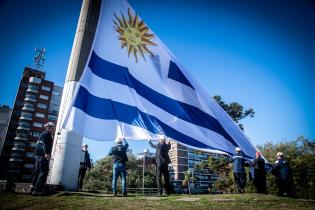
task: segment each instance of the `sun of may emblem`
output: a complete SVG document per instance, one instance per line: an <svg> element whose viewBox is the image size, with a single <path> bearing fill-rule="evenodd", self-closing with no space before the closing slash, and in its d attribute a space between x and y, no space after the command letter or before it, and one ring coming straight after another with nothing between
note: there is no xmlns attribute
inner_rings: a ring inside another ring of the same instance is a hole
<svg viewBox="0 0 315 210"><path fill-rule="evenodd" d="M153 54L147 47L147 45L156 46L158 46L156 44L151 41L150 41L154 36L153 34L149 34L148 32L149 30L142 20L139 23L139 19L137 13L134 17L131 13L130 8L128 8L128 13L129 19L128 21L122 13L120 18L114 13L116 20L113 20L113 21L115 25L115 29L118 33L119 35L119 39L121 42L121 48L122 50L125 46L127 48L128 52L128 57L129 57L131 53L132 53L135 58L136 62L138 62L138 58L137 54L139 53L143 58L145 61L145 57L144 54L147 53L153 56Z"/></svg>

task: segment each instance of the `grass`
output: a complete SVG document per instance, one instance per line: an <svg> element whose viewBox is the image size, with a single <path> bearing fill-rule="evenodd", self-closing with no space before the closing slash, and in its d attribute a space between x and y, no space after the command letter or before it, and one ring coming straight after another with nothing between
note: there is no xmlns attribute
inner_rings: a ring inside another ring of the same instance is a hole
<svg viewBox="0 0 315 210"><path fill-rule="evenodd" d="M127 197L112 197L111 195L79 192L81 193L62 192L57 194L49 196L32 196L25 194L10 193L0 194L0 210L9 209L116 209L125 209L123 210L132 209L159 209L163 210L172 209L188 209L192 210L215 209L226 210L231 209L235 209L239 210L244 209L283 209L287 210L298 209L315 209L315 200L306 200L286 198L268 195L248 194L236 195L238 194L212 195L177 195L165 197L160 197L136 195L130 195Z"/></svg>

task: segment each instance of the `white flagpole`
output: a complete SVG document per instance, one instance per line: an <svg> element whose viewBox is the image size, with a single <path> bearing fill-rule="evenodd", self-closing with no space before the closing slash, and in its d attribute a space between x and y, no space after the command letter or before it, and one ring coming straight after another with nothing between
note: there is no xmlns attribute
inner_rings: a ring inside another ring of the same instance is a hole
<svg viewBox="0 0 315 210"><path fill-rule="evenodd" d="M57 185L62 185L67 190L77 190L78 186L78 177L79 173L81 148L83 137L71 131L62 129L62 123L73 97L80 78L85 66L92 46L97 24L101 4L101 0L83 0L79 19L73 44L63 91L62 99L57 123L51 162L49 176L47 180L48 184Z"/></svg>

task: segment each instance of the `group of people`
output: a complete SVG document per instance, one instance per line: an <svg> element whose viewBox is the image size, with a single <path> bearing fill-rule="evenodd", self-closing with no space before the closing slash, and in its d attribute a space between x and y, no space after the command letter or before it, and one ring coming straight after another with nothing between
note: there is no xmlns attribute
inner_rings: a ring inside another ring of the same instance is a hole
<svg viewBox="0 0 315 210"><path fill-rule="evenodd" d="M53 144L53 136L55 129L55 123L49 122L44 125L45 130L39 137L36 145L35 152L36 159L35 162L35 170L34 168L32 183L30 189L32 195L41 195L45 194L45 185L47 178L49 170L49 161L51 157L51 153ZM88 145L83 143L82 147L82 151L80 165L78 182L78 186L81 190L83 183L84 177L87 170L90 170L91 164L90 156L87 149Z"/></svg>
<svg viewBox="0 0 315 210"><path fill-rule="evenodd" d="M244 193L247 180L245 166L250 166L252 170L251 169L250 177L253 181L258 193L267 193L266 178L266 166L271 166L271 172L275 175L280 195L293 196L292 183L292 174L288 163L281 152L277 153L277 160L274 165L267 164L259 152L256 152L256 158L252 161L248 161L239 147L237 147L235 151L235 155L229 157L229 162L233 163L233 170L235 182L239 193ZM44 189L49 169L49 163L53 141L53 135L55 127L54 123L51 122L44 124L45 130L39 137L35 151L36 159L31 188L32 195L40 195L45 193ZM162 195L162 176L164 177L165 191L167 195L171 194L172 188L170 183L168 166L171 161L168 153L171 148L170 140L167 141L165 136L160 135L158 144L153 144L150 139L149 142L150 146L156 149L154 160L156 167L156 178L159 195ZM122 189L122 195L127 197L126 184L126 169L128 142L122 137L120 137L115 140L115 144L110 150L108 154L113 157L113 167L112 190L114 196L117 196L117 181L119 177L121 177ZM78 183L78 188L82 188L84 178L87 170L90 170L91 166L91 161L87 144L82 144L82 151Z"/></svg>
<svg viewBox="0 0 315 210"><path fill-rule="evenodd" d="M256 152L256 158L252 161L248 161L244 156L240 148L238 146L235 151L235 155L230 157L228 161L233 163L233 172L236 186L239 193L244 193L247 180L245 169L246 166L251 167L249 175L258 193L262 193L266 194L267 192L266 178L267 172L266 168L270 168L271 173L276 177L276 182L278 186L279 191L279 195L284 196L293 196L293 182L292 173L288 161L285 160L282 152L277 152L277 159L275 163L271 165L271 164L266 163L264 158L262 157L260 152Z"/></svg>
<svg viewBox="0 0 315 210"><path fill-rule="evenodd" d="M168 154L171 147L170 141L166 142L166 136L160 136L158 145L153 144L150 139L149 142L150 146L156 149L154 161L156 165L156 177L159 196L163 194L162 188L162 176L163 174L165 185L165 190L167 195L171 194L171 186L169 176L168 165L171 161ZM127 155L128 143L125 139L120 137L115 140L116 145L111 148L108 155L113 157L113 168L112 189L113 195L116 196L117 194L117 181L119 177L121 177L122 191L122 196L127 196L126 185L126 175L127 177L126 168L126 163L128 160Z"/></svg>
<svg viewBox="0 0 315 210"><path fill-rule="evenodd" d="M39 136L35 151L36 159L31 188L31 195L41 195L45 194L45 185L49 170L49 159L50 161L53 142L53 134L55 130L55 124L51 122L44 124L45 131ZM119 177L121 177L122 187L122 195L127 197L126 184L126 163L128 160L127 155L128 143L124 138L120 137L115 140L115 145L110 150L108 154L113 157L113 167L112 190L114 196L117 196L117 181ZM162 174L164 177L166 194L171 194L171 186L169 178L168 164L171 162L168 153L171 147L170 141L166 142L165 136L160 136L159 141L156 145L149 141L149 144L156 149L155 160L157 176L157 181L158 191L161 196L162 192ZM87 144L83 144L82 147L78 183L78 188L82 189L83 182L86 172L91 169L91 161Z"/></svg>

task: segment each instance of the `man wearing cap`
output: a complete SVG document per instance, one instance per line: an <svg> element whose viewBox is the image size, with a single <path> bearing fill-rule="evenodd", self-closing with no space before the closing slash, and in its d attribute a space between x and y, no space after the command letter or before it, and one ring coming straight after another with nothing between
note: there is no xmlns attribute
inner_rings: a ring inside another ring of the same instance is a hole
<svg viewBox="0 0 315 210"><path fill-rule="evenodd" d="M229 162L233 162L233 170L235 182L239 193L244 193L245 191L244 189L246 185L247 180L246 176L245 167L246 161L242 154L241 149L240 147L236 147L235 152L236 152L234 156L230 158Z"/></svg>
<svg viewBox="0 0 315 210"><path fill-rule="evenodd" d="M159 137L159 143L155 146L149 139L149 143L151 147L156 149L156 151L154 161L156 165L156 174L158 191L161 196L162 194L162 174L163 174L165 185L166 194L169 195L171 192L171 187L169 178L169 174L168 165L171 161L168 153L171 147L171 145L169 139L167 144L166 141L166 137L162 135L162 136Z"/></svg>
<svg viewBox="0 0 315 210"><path fill-rule="evenodd" d="M292 172L289 165L288 161L285 160L282 152L278 152L277 155L277 159L274 165L273 166L272 172L276 177L276 182L278 186L279 192L277 193L281 196L293 196L293 181Z"/></svg>
<svg viewBox="0 0 315 210"><path fill-rule="evenodd" d="M117 181L119 176L121 177L122 187L122 194L123 196L127 196L126 185L126 162L128 161L127 154L128 144L124 137L118 137L115 141L116 145L111 148L108 154L108 155L113 157L113 170L112 189L113 195L116 196L117 194Z"/></svg>
<svg viewBox="0 0 315 210"><path fill-rule="evenodd" d="M260 152L256 152L256 159L252 162L251 166L254 167L254 177L253 182L257 191L257 193L262 193L266 194L267 193L266 184L266 174L265 165L265 161L261 156Z"/></svg>
<svg viewBox="0 0 315 210"><path fill-rule="evenodd" d="M82 150L81 157L80 166L78 182L79 189L82 189L83 183L84 178L87 170L90 170L91 166L90 154L89 154L88 150L88 146L87 144L83 144L81 150Z"/></svg>
<svg viewBox="0 0 315 210"><path fill-rule="evenodd" d="M49 167L49 163L53 142L53 138L52 136L54 132L55 127L55 123L49 122L44 125L44 126L46 130L39 136L36 147L35 152L36 157L35 168L33 175L32 185L31 187L32 195L41 195L45 193L44 191L46 180L48 175Z"/></svg>

